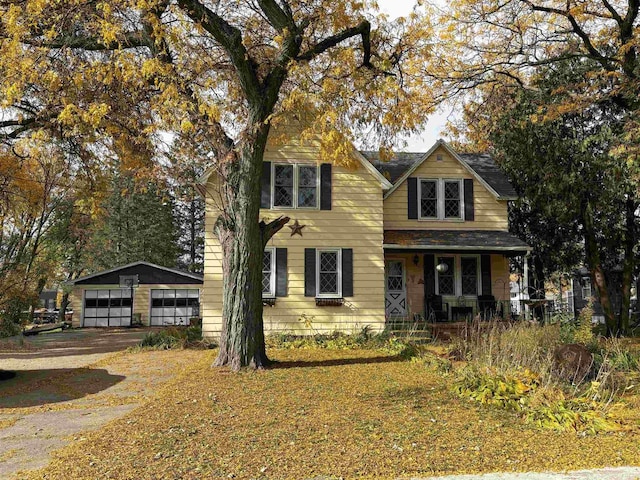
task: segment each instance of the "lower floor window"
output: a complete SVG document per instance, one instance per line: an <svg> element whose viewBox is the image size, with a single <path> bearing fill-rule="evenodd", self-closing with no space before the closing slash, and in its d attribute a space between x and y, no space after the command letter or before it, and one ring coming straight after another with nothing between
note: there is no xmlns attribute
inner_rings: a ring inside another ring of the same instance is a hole
<svg viewBox="0 0 640 480"><path fill-rule="evenodd" d="M269 247L264 250L263 256L262 277L262 297L275 297L275 263L276 257L275 252L275 248Z"/></svg>
<svg viewBox="0 0 640 480"><path fill-rule="evenodd" d="M443 256L437 258L436 263L437 292L439 295L452 296L477 296L480 289L479 259L478 256L470 256Z"/></svg>
<svg viewBox="0 0 640 480"><path fill-rule="evenodd" d="M316 283L317 287L317 297L339 297L342 295L341 288L341 252L339 249L323 250L318 249L317 252L316 263L317 279Z"/></svg>

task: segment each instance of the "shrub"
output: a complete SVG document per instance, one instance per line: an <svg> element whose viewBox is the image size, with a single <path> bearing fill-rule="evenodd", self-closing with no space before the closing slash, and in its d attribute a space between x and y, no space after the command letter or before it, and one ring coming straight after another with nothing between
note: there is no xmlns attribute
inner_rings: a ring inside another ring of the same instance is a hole
<svg viewBox="0 0 640 480"><path fill-rule="evenodd" d="M28 300L17 299L11 299L4 304L3 309L0 313L0 338L12 336L19 334L21 331L21 327L28 322L29 316L29 311L31 304Z"/></svg>
<svg viewBox="0 0 640 480"><path fill-rule="evenodd" d="M165 350L179 348L214 348L214 344L202 338L202 330L200 326L196 325L187 327L168 327L162 330L149 332L144 337L137 346L138 348L147 349Z"/></svg>
<svg viewBox="0 0 640 480"><path fill-rule="evenodd" d="M175 348L179 341L179 339L175 337L170 335L165 331L158 331L156 332L148 332L138 345L139 347L144 348L161 350L165 350Z"/></svg>
<svg viewBox="0 0 640 480"><path fill-rule="evenodd" d="M592 317L594 313L593 304L593 297L590 297L585 305L579 313L577 319L577 324L574 336L574 342L583 344L589 348L593 346L597 343L597 339L593 332Z"/></svg>
<svg viewBox="0 0 640 480"><path fill-rule="evenodd" d="M419 351L414 344L402 340L385 332L379 333L373 333L370 326L366 326L357 333L352 335L339 332L335 332L328 334L298 335L283 333L269 335L266 339L267 347L288 349L297 348L323 348L337 350L365 348L366 349L379 349L406 359L413 358Z"/></svg>

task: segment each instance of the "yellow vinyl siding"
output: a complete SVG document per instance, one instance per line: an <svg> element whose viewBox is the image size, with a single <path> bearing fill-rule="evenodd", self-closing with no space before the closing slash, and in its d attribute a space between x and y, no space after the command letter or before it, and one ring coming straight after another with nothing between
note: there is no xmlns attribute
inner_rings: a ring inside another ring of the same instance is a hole
<svg viewBox="0 0 640 480"><path fill-rule="evenodd" d="M509 268L509 260L505 257L501 255L491 255L491 272L492 284L491 291L493 296L499 301L506 301L510 300Z"/></svg>
<svg viewBox="0 0 640 480"><path fill-rule="evenodd" d="M143 284L134 289L133 314L140 313L142 324L146 326L150 326L150 310L151 306L150 302L151 290L156 289L196 289L200 291L200 303L202 304L202 284ZM84 290L101 290L120 289L119 285L114 284L112 285L79 285L74 287L70 297L70 303L73 310L72 327L81 327L83 322L84 294Z"/></svg>
<svg viewBox="0 0 640 480"><path fill-rule="evenodd" d="M309 333L339 330L350 333L368 325L377 330L384 329L384 273L383 234L383 200L381 182L354 159L355 170L332 165L332 210L304 209L261 209L260 217L269 220L285 215L305 226L301 236L291 236L291 230L286 226L269 241L268 246L287 248L287 297L277 297L275 307L264 306L264 324L266 333L279 332ZM353 248L353 297L346 297L343 306L316 306L315 297L304 297L304 248ZM222 321L222 281L221 248L212 228L218 214L214 200L208 197L205 224L205 278L202 298L203 334L209 337L219 337ZM315 164L320 162L318 147L313 143L300 146L296 140L283 145L268 147L263 160L275 163L300 163ZM207 191L215 192L215 174L207 184Z"/></svg>
<svg viewBox="0 0 640 480"><path fill-rule="evenodd" d="M388 230L401 229L470 230L508 230L507 201L497 201L495 196L481 183L461 164L454 158L449 155L446 149L440 147L412 173L411 177L435 179L435 178L454 179L473 179L474 187L474 205L475 221L446 220L420 220L408 219L407 203L408 197L406 180L384 200L384 228ZM442 161L436 161L436 155L442 155Z"/></svg>

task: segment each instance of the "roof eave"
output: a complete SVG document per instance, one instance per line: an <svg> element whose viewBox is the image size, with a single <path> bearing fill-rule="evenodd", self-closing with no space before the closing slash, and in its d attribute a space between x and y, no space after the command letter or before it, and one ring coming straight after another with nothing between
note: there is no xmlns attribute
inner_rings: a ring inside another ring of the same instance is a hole
<svg viewBox="0 0 640 480"><path fill-rule="evenodd" d="M508 252L523 251L529 252L533 249L528 246L486 246L488 245L479 246L463 245L465 246L453 245L425 245L417 244L411 245L389 244L384 243L383 246L384 249L430 250L456 250L460 251L479 250L502 251Z"/></svg>
<svg viewBox="0 0 640 480"><path fill-rule="evenodd" d="M393 188L393 184L370 162L366 158L361 152L354 148L355 156L365 168L368 171L377 179L379 180L382 186L383 190L388 190Z"/></svg>
<svg viewBox="0 0 640 480"><path fill-rule="evenodd" d="M394 185L368 161L361 152L354 148L354 155L364 168L376 178L381 184L383 190L390 190ZM198 191L202 196L206 196L206 190L199 189L198 186L205 186L211 175L215 170L215 166L211 166L199 177L196 180L195 184Z"/></svg>
<svg viewBox="0 0 640 480"><path fill-rule="evenodd" d="M384 195L384 200L388 197L427 159L437 148L445 143L442 139L438 139L432 147L425 153L423 157L419 160L400 177Z"/></svg>
<svg viewBox="0 0 640 480"><path fill-rule="evenodd" d="M68 284L74 285L78 282L84 281L98 276L108 274L120 270L138 265L144 265L156 268L174 273L180 275L185 276L197 280L204 280L204 276L166 267L143 261L138 261L106 270L98 272L78 278L68 282Z"/></svg>

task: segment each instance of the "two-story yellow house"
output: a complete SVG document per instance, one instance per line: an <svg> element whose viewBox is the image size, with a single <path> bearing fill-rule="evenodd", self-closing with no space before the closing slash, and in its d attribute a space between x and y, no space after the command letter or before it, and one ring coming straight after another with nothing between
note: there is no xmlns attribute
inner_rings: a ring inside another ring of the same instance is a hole
<svg viewBox="0 0 640 480"><path fill-rule="evenodd" d="M319 145L314 142L303 143L295 139L267 147L264 159L261 217L268 220L283 215L291 217L289 224L272 238L264 252L263 271L264 324L266 332L315 333L333 331L354 332L367 325L380 331L393 320L406 319L449 321L489 311L503 313L509 298L509 257L527 254L528 246L508 232L507 202L516 198L514 190L490 157L485 155L459 155L443 141L439 141L426 153L399 154L386 163L371 152L354 152L354 169L321 163ZM213 175L205 175L200 181L207 196L204 285L201 299L204 336L219 336L222 323L222 279L221 248L212 230L218 211L215 202L216 180Z"/></svg>

